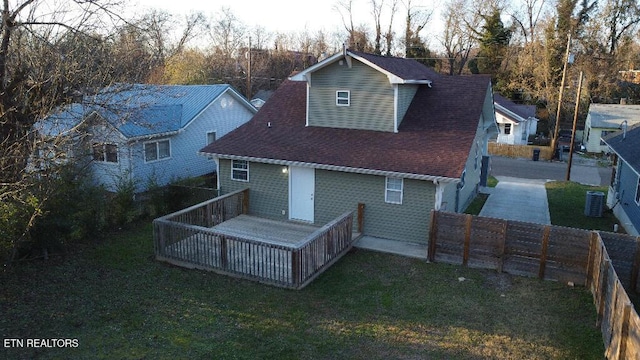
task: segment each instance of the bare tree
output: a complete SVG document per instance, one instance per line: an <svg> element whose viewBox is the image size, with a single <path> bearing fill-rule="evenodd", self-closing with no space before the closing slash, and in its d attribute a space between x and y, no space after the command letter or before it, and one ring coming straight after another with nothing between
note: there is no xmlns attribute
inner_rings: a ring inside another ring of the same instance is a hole
<svg viewBox="0 0 640 360"><path fill-rule="evenodd" d="M608 50L609 54L615 54L619 43L623 37L631 34L640 22L640 3L636 0L608 0L605 5L602 13L603 17L603 21L606 25L608 40Z"/></svg>
<svg viewBox="0 0 640 360"><path fill-rule="evenodd" d="M374 42L374 53L378 55L382 53L381 45L382 39L382 29L381 22L382 12L385 1L383 0L370 0L371 4L371 11L373 16L374 24L375 37Z"/></svg>
<svg viewBox="0 0 640 360"><path fill-rule="evenodd" d="M520 6L515 9L511 12L511 16L521 29L525 44L536 40L537 26L540 19L544 12L545 11L550 9L546 0L520 0Z"/></svg>
<svg viewBox="0 0 640 360"><path fill-rule="evenodd" d="M390 17L389 22L386 33L384 35L385 40L386 44L386 55L389 56L391 55L392 48L395 35L393 29L395 14L398 8L399 0L390 0Z"/></svg>
<svg viewBox="0 0 640 360"><path fill-rule="evenodd" d="M466 0L451 0L445 7L443 14L444 25L443 34L439 41L444 49L448 64L448 71L450 75L456 74L461 74L468 60L472 50L477 44L474 29L480 27L481 17L469 7L469 2Z"/></svg>
<svg viewBox="0 0 640 360"><path fill-rule="evenodd" d="M59 157L45 157L50 165L45 173L29 170L29 161L33 153L43 145L34 129L35 122L49 114L59 106L72 101L77 94L116 81L117 71L113 71L111 53L108 42L110 29L122 21L113 5L106 2L69 1L61 3L51 12L43 12L39 2L34 0L11 1L3 0L0 30L0 205L0 250L10 250L9 262L15 254L18 246L29 240L29 232L40 217L45 213L48 200L58 189L47 185L47 180L59 178L56 172ZM53 153L64 153L63 137L49 142L58 151ZM102 27L107 19L113 20L108 27Z"/></svg>
<svg viewBox="0 0 640 360"><path fill-rule="evenodd" d="M405 0L404 4L406 9L404 42L405 48L405 56L408 58L415 58L423 60L427 63L431 63L430 52L424 42L421 38L420 33L424 29L431 19L433 11L422 6L417 5L410 0Z"/></svg>
<svg viewBox="0 0 640 360"><path fill-rule="evenodd" d="M354 23L353 17L354 11L353 6L354 0L339 0L332 8L340 15L343 25L345 29L349 35L348 42L350 47L356 43L356 29Z"/></svg>

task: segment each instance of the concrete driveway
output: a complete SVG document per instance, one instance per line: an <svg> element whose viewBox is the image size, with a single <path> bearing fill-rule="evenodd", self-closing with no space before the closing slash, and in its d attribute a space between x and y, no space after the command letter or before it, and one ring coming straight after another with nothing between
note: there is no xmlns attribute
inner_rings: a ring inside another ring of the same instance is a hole
<svg viewBox="0 0 640 360"><path fill-rule="evenodd" d="M551 224L545 185L546 180L534 179L528 179L500 176L496 176L499 182L495 188L490 188L486 189L490 195L487 200L480 213L480 216L535 223L544 224Z"/></svg>
<svg viewBox="0 0 640 360"><path fill-rule="evenodd" d="M493 156L491 160L491 175L497 178L499 182L496 188L487 188L485 192L489 193L490 195L480 214L482 216L544 224L550 224L550 220L545 185L546 181L565 181L569 164L563 162L535 161L528 159L516 159ZM611 168L599 166L596 160L575 155L573 161L570 174L571 180L583 184L601 186L610 184Z"/></svg>

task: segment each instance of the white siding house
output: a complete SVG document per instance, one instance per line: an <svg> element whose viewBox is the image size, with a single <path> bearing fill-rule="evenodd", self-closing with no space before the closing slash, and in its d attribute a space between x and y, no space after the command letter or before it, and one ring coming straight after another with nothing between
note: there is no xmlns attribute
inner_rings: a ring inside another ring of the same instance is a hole
<svg viewBox="0 0 640 360"><path fill-rule="evenodd" d="M198 155L200 149L250 120L257 111L242 95L228 85L166 86L144 85L128 85L121 89L108 88L96 96L86 97L82 103L73 104L38 122L39 132L45 136L57 136L69 128L84 123L83 130L88 149L82 155L91 160L90 167L97 182L114 192L122 182L134 182L137 192L144 191L151 184L162 186L175 180L203 175L215 169L210 160Z"/></svg>

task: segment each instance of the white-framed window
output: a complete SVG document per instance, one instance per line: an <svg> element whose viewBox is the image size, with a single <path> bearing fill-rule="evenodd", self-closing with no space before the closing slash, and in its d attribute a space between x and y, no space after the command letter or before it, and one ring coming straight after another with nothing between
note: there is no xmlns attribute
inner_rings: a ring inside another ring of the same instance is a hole
<svg viewBox="0 0 640 360"><path fill-rule="evenodd" d="M350 106L350 91L348 90L339 90L337 91L336 92L336 105L339 106Z"/></svg>
<svg viewBox="0 0 640 360"><path fill-rule="evenodd" d="M402 204L403 194L403 178L394 178L386 177L385 196L385 202L395 204Z"/></svg>
<svg viewBox="0 0 640 360"><path fill-rule="evenodd" d="M144 152L145 162L149 162L161 160L170 158L171 154L170 143L169 139L168 139L149 142L144 143Z"/></svg>
<svg viewBox="0 0 640 360"><path fill-rule="evenodd" d="M94 161L106 162L111 163L118 163L118 150L117 145L113 144L103 143L95 143L92 145L93 151L93 157Z"/></svg>
<svg viewBox="0 0 640 360"><path fill-rule="evenodd" d="M245 181L245 182L249 181L249 165L248 161L244 160L232 160L232 164L231 175L232 180L241 181Z"/></svg>
<svg viewBox="0 0 640 360"><path fill-rule="evenodd" d="M505 123L504 126L504 134L507 135L511 134L511 128L512 124L508 123Z"/></svg>
<svg viewBox="0 0 640 360"><path fill-rule="evenodd" d="M638 179L636 191L635 198L636 204L640 205L640 177L639 175Z"/></svg>
<svg viewBox="0 0 640 360"><path fill-rule="evenodd" d="M208 145L212 143L217 139L215 131L210 131L205 135L207 136L206 141L206 145Z"/></svg>

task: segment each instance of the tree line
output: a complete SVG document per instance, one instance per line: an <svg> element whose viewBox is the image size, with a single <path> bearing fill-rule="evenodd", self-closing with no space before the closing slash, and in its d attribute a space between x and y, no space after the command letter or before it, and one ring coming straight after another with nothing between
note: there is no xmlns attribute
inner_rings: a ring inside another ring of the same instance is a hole
<svg viewBox="0 0 640 360"><path fill-rule="evenodd" d="M495 90L520 102L537 104L541 118L553 121L558 107L558 94L568 46L574 60L567 68L567 91L574 92L579 70L585 72L586 84L581 102L616 102L621 98L638 99L638 86L621 80L619 71L635 69L640 59L638 28L640 9L639 0L445 0L438 13L416 0L337 0L333 6L334 13L341 19L342 27L330 30L301 30L294 33L273 33L261 26L244 24L229 8L222 8L209 16L197 11L183 16L152 9L141 16L127 18L121 3L115 0L69 0L51 3L33 0L3 1L0 35L0 261L12 260L21 245L36 243L38 224L50 224L56 206L69 206L70 192L62 193L66 187L53 185L63 178L59 159L52 159L47 171L29 172L29 159L42 148L42 140L34 130L34 124L58 108L115 83L195 84L228 83L249 97L261 90L273 90L291 74L341 50L343 45L358 51L413 58L449 76L480 73L491 74ZM571 121L572 108L568 99L560 111L561 126ZM88 223L86 210L78 209L74 216ZM428 32L429 25L437 21L443 25L438 32ZM78 237L90 230L69 227ZM56 139L54 146L63 149L65 139Z"/></svg>

